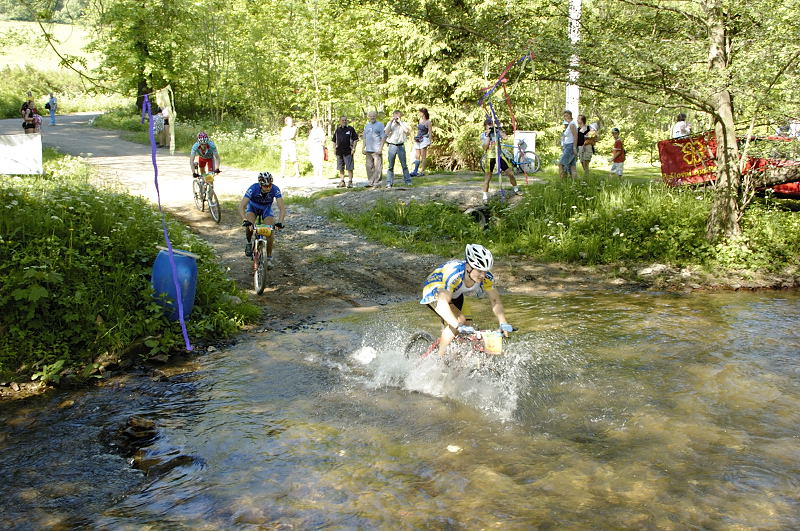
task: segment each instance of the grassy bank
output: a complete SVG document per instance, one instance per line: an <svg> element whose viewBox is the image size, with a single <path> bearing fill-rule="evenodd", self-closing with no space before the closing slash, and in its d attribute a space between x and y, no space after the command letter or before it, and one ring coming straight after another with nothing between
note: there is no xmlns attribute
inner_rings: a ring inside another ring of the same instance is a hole
<svg viewBox="0 0 800 531"><path fill-rule="evenodd" d="M742 223L743 235L735 240L713 245L704 238L711 201L711 189L669 188L657 182L635 183L593 178L579 181L552 179L548 184L527 186L524 197L512 207L495 200L488 205L492 220L484 230L455 206L437 203L417 203L380 202L373 210L357 213L332 210L330 215L381 243L414 251L458 256L467 242L483 243L499 255L518 255L541 261L560 261L589 264L660 262L677 265L700 265L711 268L775 271L796 263L800 257L800 213L785 208L784 204L768 197L758 200L749 207Z"/></svg>
<svg viewBox="0 0 800 531"><path fill-rule="evenodd" d="M164 245L159 213L142 199L89 185L90 167L78 159L46 151L46 176L0 176L0 284L0 378L17 379L33 376L54 381L68 373L88 378L97 370L97 357L105 354L112 357L136 346L147 357L184 346L179 324L165 319L163 309L153 301L150 285L151 267L157 253L156 245ZM248 303L242 303L235 295L246 298L216 263L211 248L177 222L168 221L169 233L173 246L199 254L197 292L194 310L187 324L192 341L208 342L231 335L243 324L258 317L258 308Z"/></svg>

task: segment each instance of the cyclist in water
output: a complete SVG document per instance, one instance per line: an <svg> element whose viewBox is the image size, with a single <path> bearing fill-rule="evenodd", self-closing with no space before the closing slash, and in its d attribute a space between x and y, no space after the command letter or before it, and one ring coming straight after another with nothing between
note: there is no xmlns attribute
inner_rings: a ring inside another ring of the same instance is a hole
<svg viewBox="0 0 800 531"><path fill-rule="evenodd" d="M190 165L194 177L199 177L200 173L210 172L219 173L220 157L215 143L211 141L205 132L202 131L197 134L197 142L192 146L190 154ZM195 162L195 157L198 157L198 162Z"/></svg>
<svg viewBox="0 0 800 531"><path fill-rule="evenodd" d="M240 214L243 220L243 225L246 229L246 235L247 243L245 249L245 253L248 257L252 256L252 244L253 226L257 216L261 216L263 223L282 229L286 211L280 188L273 184L273 176L268 172L261 172L258 176L258 182L250 186L245 193L239 206ZM273 249L273 233L267 237L267 269L273 269L272 253ZM277 203L280 213L276 224L272 208L273 200Z"/></svg>
<svg viewBox="0 0 800 531"><path fill-rule="evenodd" d="M437 267L426 279L420 304L426 304L441 318L442 326L439 347L439 355L445 355L448 346L457 333L469 334L475 332L474 328L466 325L466 319L461 312L465 294L471 294L478 297L487 296L500 325L500 330L505 334L513 331L513 327L507 323L504 313L504 309L499 295L493 287L493 277L490 271L493 264L493 256L489 250L479 244L469 244L465 247L465 260L451 260Z"/></svg>

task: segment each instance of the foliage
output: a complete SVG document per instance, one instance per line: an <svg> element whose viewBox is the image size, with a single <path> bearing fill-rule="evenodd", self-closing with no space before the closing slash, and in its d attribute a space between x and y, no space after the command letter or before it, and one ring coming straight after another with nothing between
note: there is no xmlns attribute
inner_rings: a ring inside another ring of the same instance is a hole
<svg viewBox="0 0 800 531"><path fill-rule="evenodd" d="M800 216L773 202L761 203L747 214L743 223L743 238L723 244L712 245L705 238L705 226L712 195L711 189L667 188L660 183L633 184L626 182L591 179L587 181L554 180L546 184L526 187L524 196L514 206L494 200L490 203L491 223L484 232L454 205L437 203L378 203L374 208L360 214L331 210L330 215L385 245L397 246L417 252L429 252L446 255L457 253L466 243L477 242L486 245L499 255L525 256L535 260L576 262L586 264L661 262L679 265L696 264L726 268L748 268L769 271L797 261L800 256L800 244L796 237Z"/></svg>
<svg viewBox="0 0 800 531"><path fill-rule="evenodd" d="M139 341L150 341L151 353L182 347L183 343L178 323L168 321L151 294L150 273L157 246L163 243L160 215L142 199L90 186L90 168L77 158L56 156L50 153L45 176L3 177L0 183L0 278L4 287L0 299L0 373L19 376L36 372L39 378L53 379L53 365L63 360L65 369L78 372L94 363L96 357L104 353L119 353ZM258 309L229 296L240 294L215 261L211 248L179 224L169 220L169 234L174 246L199 254L197 296L188 329L194 341L210 341L233 334L241 325L257 316Z"/></svg>

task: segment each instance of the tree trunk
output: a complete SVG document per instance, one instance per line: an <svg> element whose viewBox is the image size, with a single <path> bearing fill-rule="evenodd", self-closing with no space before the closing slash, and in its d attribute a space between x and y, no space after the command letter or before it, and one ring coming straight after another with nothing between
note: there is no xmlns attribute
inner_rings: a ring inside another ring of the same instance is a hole
<svg viewBox="0 0 800 531"><path fill-rule="evenodd" d="M753 171L750 175L752 185L756 188L765 188L781 184L800 181L800 164L795 163L791 165L782 166L778 165L769 165L762 170Z"/></svg>
<svg viewBox="0 0 800 531"><path fill-rule="evenodd" d="M734 120L733 103L729 88L729 76L730 58L729 37L726 30L726 22L721 0L706 0L705 5L709 35L709 70L717 82L712 99L714 110L714 124L717 143L716 159L717 173L714 198L707 226L707 238L712 241L735 236L740 233L739 219L743 205L741 198L742 192L741 175L738 163L739 157Z"/></svg>

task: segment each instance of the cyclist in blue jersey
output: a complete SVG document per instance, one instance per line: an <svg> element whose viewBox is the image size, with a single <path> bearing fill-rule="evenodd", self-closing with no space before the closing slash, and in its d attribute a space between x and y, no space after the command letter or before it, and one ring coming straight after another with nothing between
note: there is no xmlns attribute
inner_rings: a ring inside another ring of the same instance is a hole
<svg viewBox="0 0 800 531"><path fill-rule="evenodd" d="M268 172L261 172L258 176L258 182L250 186L245 193L239 206L240 214L243 220L243 225L246 229L246 235L247 243L245 249L245 253L248 257L252 256L252 245L253 225L256 221L256 217L260 215L263 223L282 229L286 211L280 188L273 184L273 176ZM273 269L272 253L273 247L273 233L267 237L267 269ZM272 209L273 200L277 205L280 211L277 224Z"/></svg>
<svg viewBox="0 0 800 531"><path fill-rule="evenodd" d="M439 347L439 355L445 355L448 346L457 333L471 334L475 332L474 328L466 325L466 319L462 313L464 295L487 296L493 311L498 320L502 332L506 335L514 329L506 320L502 303L499 295L493 286L493 276L490 271L493 265L493 256L489 250L479 244L469 244L465 247L465 260L452 260L437 267L426 279L420 304L425 304L441 318L442 326Z"/></svg>
<svg viewBox="0 0 800 531"><path fill-rule="evenodd" d="M215 143L211 141L205 132L201 131L197 136L197 142L192 146L190 154L190 165L194 177L199 177L199 173L212 172L219 173L220 157ZM195 157L198 157L198 163L195 162Z"/></svg>

